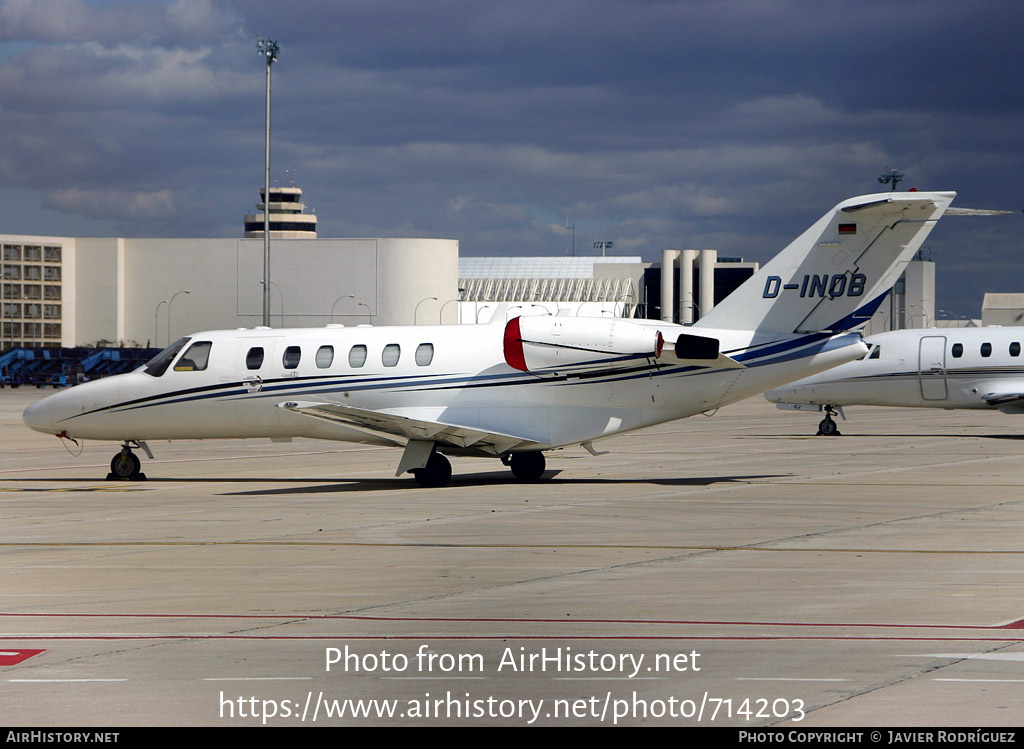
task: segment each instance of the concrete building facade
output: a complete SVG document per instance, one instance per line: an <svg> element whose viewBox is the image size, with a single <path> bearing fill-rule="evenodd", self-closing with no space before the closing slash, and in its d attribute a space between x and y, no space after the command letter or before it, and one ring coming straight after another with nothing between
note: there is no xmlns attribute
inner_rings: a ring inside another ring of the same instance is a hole
<svg viewBox="0 0 1024 749"><path fill-rule="evenodd" d="M202 329L253 327L262 323L262 239L160 239L49 237L0 234L3 286L2 328L4 349L16 346L75 346L103 342L162 346L184 334ZM330 324L411 324L421 301L457 299L458 241L446 239L275 239L271 256L271 325L297 327ZM457 322L457 309L445 310L451 323Z"/></svg>

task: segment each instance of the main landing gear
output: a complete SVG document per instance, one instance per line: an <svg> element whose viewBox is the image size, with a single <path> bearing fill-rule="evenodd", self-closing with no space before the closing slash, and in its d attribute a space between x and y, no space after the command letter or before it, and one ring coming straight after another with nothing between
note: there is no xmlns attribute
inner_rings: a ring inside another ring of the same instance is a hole
<svg viewBox="0 0 1024 749"><path fill-rule="evenodd" d="M406 444L406 449L396 475L401 475L407 471L413 474L416 481L420 486L430 488L442 487L449 483L452 475L452 466L447 457L437 451L435 443L424 440L411 440ZM546 461L544 455L540 450L507 454L501 458L503 464L508 465L516 479L522 482L535 482L542 478L546 467ZM115 461L122 460L139 462L126 446L127 459L120 454L115 457ZM117 472L112 462L112 472ZM130 472L130 466L123 469Z"/></svg>
<svg viewBox="0 0 1024 749"><path fill-rule="evenodd" d="M425 466L420 468L412 469L411 472L420 486L429 488L445 486L450 480L452 475L452 467L450 461L442 454L435 451L430 456Z"/></svg>
<svg viewBox="0 0 1024 749"><path fill-rule="evenodd" d="M113 457L110 464L110 473L106 476L107 480L146 480L145 474L141 472L141 461L132 451L132 442L127 441L122 444L122 450ZM134 442L135 446L141 447L151 459L152 455L145 443Z"/></svg>
<svg viewBox="0 0 1024 749"><path fill-rule="evenodd" d="M515 478L522 482L534 482L540 479L545 471L546 461L543 452L539 451L513 453L502 459L503 463L509 465Z"/></svg>
<svg viewBox="0 0 1024 749"><path fill-rule="evenodd" d="M837 410L835 406L826 404L822 407L826 414L825 418L819 423L816 436L841 436L837 424L833 418L837 414Z"/></svg>

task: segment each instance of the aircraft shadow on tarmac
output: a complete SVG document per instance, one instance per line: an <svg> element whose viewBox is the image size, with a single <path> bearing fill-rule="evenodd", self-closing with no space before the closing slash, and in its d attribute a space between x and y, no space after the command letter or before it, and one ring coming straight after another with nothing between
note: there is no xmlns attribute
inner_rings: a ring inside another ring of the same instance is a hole
<svg viewBox="0 0 1024 749"><path fill-rule="evenodd" d="M668 486L706 486L721 483L742 483L747 481L776 478L790 478L791 474L765 475L712 476L673 478L628 479L610 478L558 478L560 471L549 471L543 480L524 485L509 478L507 472L498 472L467 474L454 477L444 489L450 490L464 487L501 486L532 486L536 487L578 485L625 485L630 484ZM289 488L249 490L223 493L222 496L244 496L373 491L405 489L412 491L423 491L407 478L379 479L363 479L354 478L339 482L314 487L304 486L294 486Z"/></svg>
<svg viewBox="0 0 1024 749"><path fill-rule="evenodd" d="M380 491L404 489L415 492L425 491L409 477L382 478L334 478L220 477L191 478L185 477L153 477L143 481L110 481L98 486L99 479L94 477L60 478L31 477L0 479L0 491L4 484L20 483L75 484L86 482L92 485L87 487L69 487L58 491L95 491L99 489L133 488L144 489L147 485L183 483L194 484L289 484L289 487L222 492L218 496L247 496ZM708 486L723 483L734 483L777 478L790 478L794 474L769 474L643 478L590 477L558 478L562 471L548 471L543 480L526 484L515 481L504 471L461 474L454 476L445 489L469 487L498 486L636 485L679 486Z"/></svg>

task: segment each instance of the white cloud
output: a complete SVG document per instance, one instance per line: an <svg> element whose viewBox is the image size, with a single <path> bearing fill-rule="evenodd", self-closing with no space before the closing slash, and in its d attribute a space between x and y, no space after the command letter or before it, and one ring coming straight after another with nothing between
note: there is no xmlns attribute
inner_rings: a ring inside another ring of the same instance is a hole
<svg viewBox="0 0 1024 749"><path fill-rule="evenodd" d="M47 207L92 218L123 220L138 220L161 219L174 214L176 210L175 194L171 190L148 191L134 191L125 189L87 188L66 188L48 191L44 194L44 203Z"/></svg>

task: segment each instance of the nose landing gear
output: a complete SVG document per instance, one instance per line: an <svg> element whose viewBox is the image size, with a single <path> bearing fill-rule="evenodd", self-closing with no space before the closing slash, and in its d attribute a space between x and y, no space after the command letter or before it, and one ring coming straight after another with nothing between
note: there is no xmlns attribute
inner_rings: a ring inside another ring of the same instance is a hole
<svg viewBox="0 0 1024 749"><path fill-rule="evenodd" d="M838 412L835 406L826 404L822 407L826 414L825 418L819 422L817 436L841 436L837 424L833 418Z"/></svg>
<svg viewBox="0 0 1024 749"><path fill-rule="evenodd" d="M132 445L139 447L145 451L148 457L152 458L152 454L145 443L137 441L125 441L122 446L122 450L113 457L110 464L110 471L107 475L106 480L122 480L126 481L143 480L147 478L141 471L141 461L132 451Z"/></svg>

